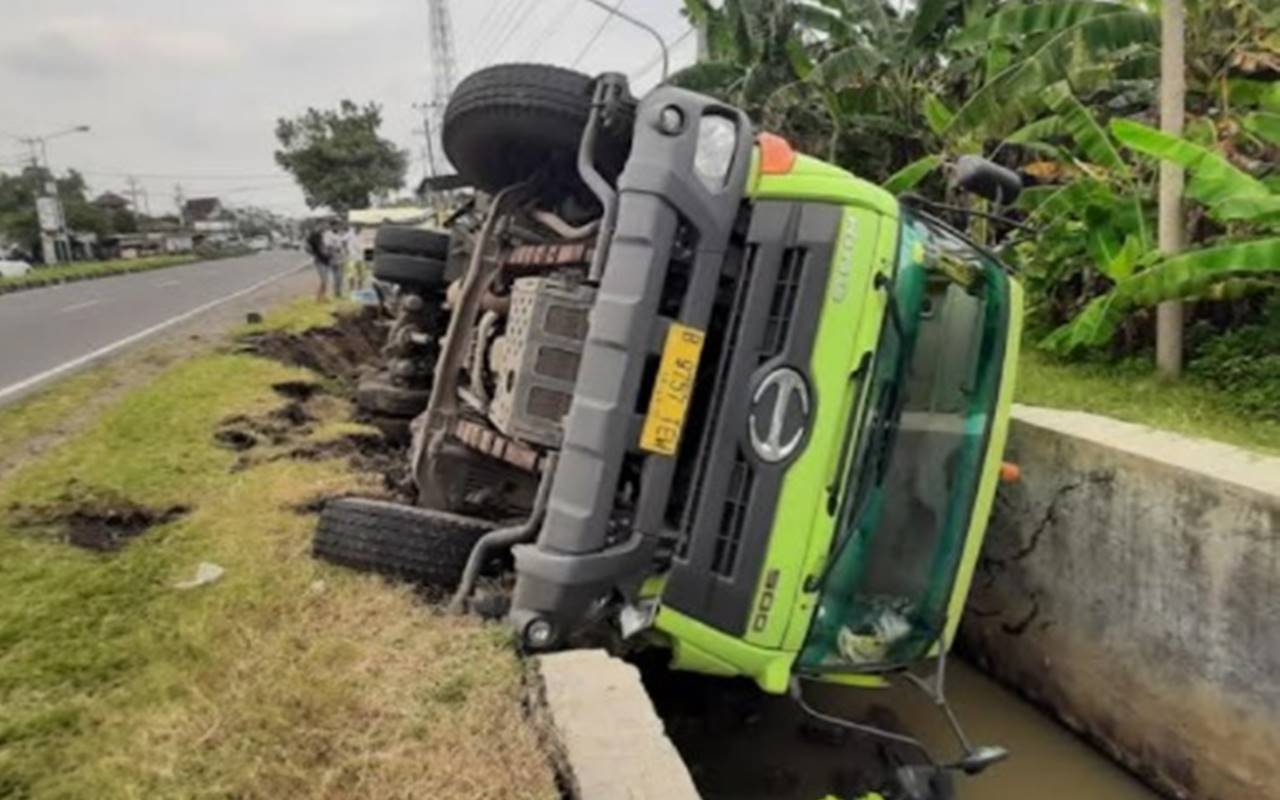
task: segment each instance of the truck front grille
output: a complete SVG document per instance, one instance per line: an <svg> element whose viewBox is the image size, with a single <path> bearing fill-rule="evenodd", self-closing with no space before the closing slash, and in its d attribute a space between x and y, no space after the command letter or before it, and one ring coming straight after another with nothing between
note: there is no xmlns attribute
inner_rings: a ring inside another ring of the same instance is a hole
<svg viewBox="0 0 1280 800"><path fill-rule="evenodd" d="M758 359L761 363L779 354L785 345L789 333L809 249L802 247L792 247L785 250L773 294L765 329L764 342Z"/></svg>
<svg viewBox="0 0 1280 800"><path fill-rule="evenodd" d="M754 471L739 453L735 456L723 505L722 517L718 528L715 548L710 568L713 573L727 578L734 573L743 534L748 502L754 481Z"/></svg>
<svg viewBox="0 0 1280 800"><path fill-rule="evenodd" d="M676 553L681 559L687 556L690 534L701 499L716 428L729 388L727 379L739 341L751 277L758 255L758 248L750 246L740 264L727 263L720 282L720 295L730 300L716 304L708 327L703 362L686 426L687 432L700 431L695 447L683 447L678 456L675 481L666 516L667 522L677 529L679 538ZM706 365L715 364L712 380L705 379Z"/></svg>

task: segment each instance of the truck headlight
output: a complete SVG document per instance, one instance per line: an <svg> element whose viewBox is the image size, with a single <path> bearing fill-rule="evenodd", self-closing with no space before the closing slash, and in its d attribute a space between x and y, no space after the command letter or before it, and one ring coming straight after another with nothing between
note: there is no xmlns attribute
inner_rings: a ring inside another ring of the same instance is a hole
<svg viewBox="0 0 1280 800"><path fill-rule="evenodd" d="M737 127L735 121L722 116L707 114L700 119L694 165L696 173L709 189L718 190L724 186L730 170L737 147Z"/></svg>

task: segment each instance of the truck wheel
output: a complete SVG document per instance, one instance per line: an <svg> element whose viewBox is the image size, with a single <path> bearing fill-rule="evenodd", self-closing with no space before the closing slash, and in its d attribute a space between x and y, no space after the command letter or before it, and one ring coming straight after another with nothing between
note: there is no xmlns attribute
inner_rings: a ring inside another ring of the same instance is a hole
<svg viewBox="0 0 1280 800"><path fill-rule="evenodd" d="M383 252L375 252L373 272L375 278L390 283L428 288L440 288L446 285L445 279L446 263L440 259Z"/></svg>
<svg viewBox="0 0 1280 800"><path fill-rule="evenodd" d="M447 156L462 178L483 191L495 192L529 177L537 170L550 165L577 177L576 158L579 144L590 115L594 80L588 75L546 64L504 64L478 71L465 78L452 93L443 120L442 141ZM628 154L635 107L625 120L620 120L600 141L599 169L611 180L620 172Z"/></svg>
<svg viewBox="0 0 1280 800"><path fill-rule="evenodd" d="M403 254L444 261L449 255L450 238L448 234L437 231L401 226L382 226L377 231L374 242L376 251Z"/></svg>
<svg viewBox="0 0 1280 800"><path fill-rule="evenodd" d="M435 510L361 498L343 498L328 502L323 509L313 542L313 556L336 564L428 586L449 589L455 587L460 580L473 547L480 538L494 528L491 522Z"/></svg>

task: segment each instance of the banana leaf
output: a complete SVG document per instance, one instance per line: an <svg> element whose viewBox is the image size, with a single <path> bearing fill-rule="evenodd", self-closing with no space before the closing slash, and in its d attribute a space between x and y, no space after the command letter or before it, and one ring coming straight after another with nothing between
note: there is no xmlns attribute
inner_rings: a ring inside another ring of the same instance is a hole
<svg viewBox="0 0 1280 800"><path fill-rule="evenodd" d="M925 95L923 106L923 113L927 123L933 133L939 135L946 129L954 115L941 99L931 92Z"/></svg>
<svg viewBox="0 0 1280 800"><path fill-rule="evenodd" d="M942 157L935 155L929 155L909 164L885 180L883 184L884 189L895 195L909 190L915 186L942 163Z"/></svg>
<svg viewBox="0 0 1280 800"><path fill-rule="evenodd" d="M1254 112L1245 116L1242 122L1243 126L1252 133L1274 145L1280 146L1280 113L1264 112Z"/></svg>
<svg viewBox="0 0 1280 800"><path fill-rule="evenodd" d="M948 44L958 48L983 45L998 37L1018 38L1070 28L1086 20L1109 14L1132 11L1132 8L1122 3L1097 2L1092 0L1085 0L1078 2L1047 2L1009 7L966 27L951 37Z"/></svg>
<svg viewBox="0 0 1280 800"><path fill-rule="evenodd" d="M937 30L939 25L944 19L950 6L954 5L956 0L920 0L917 4L911 32L909 38L909 43L914 46L918 46L927 40Z"/></svg>
<svg viewBox="0 0 1280 800"><path fill-rule="evenodd" d="M1102 345L1111 339L1119 322L1128 311L1136 307L1151 306L1170 300L1189 300L1203 297L1216 285L1227 280L1280 274L1280 238L1267 238L1186 252L1164 259L1127 279L1120 281L1107 293L1091 301L1077 317L1042 340L1041 346L1054 352L1067 353L1083 347Z"/></svg>
<svg viewBox="0 0 1280 800"><path fill-rule="evenodd" d="M1040 95L1046 87L1067 77L1073 64L1088 59L1095 59L1137 45L1153 45L1159 41L1159 20L1143 12L1127 10L1086 17L1075 24L1051 33L1040 46L1015 62L976 91L956 114L948 130L948 135L978 132L995 135L1013 128L1041 105Z"/></svg>
<svg viewBox="0 0 1280 800"><path fill-rule="evenodd" d="M1059 82L1046 88L1044 92L1045 103L1061 118L1065 128L1091 163L1098 165L1127 180L1130 176L1129 167L1115 147L1107 133L1099 124L1092 114L1074 95L1066 82Z"/></svg>
<svg viewBox="0 0 1280 800"><path fill-rule="evenodd" d="M1111 131L1120 142L1131 149L1153 157L1170 161L1186 169L1191 177L1187 187L1187 195L1206 206L1211 216L1221 221L1236 220L1249 221L1272 213L1267 200L1273 196L1265 184L1235 166L1217 151L1157 130L1131 120L1118 119L1111 122ZM1263 208L1257 209L1243 200L1261 200Z"/></svg>

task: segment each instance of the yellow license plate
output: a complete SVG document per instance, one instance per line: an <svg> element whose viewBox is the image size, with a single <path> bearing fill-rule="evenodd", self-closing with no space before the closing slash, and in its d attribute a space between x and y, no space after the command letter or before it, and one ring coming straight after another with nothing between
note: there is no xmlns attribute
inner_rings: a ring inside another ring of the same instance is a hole
<svg viewBox="0 0 1280 800"><path fill-rule="evenodd" d="M640 448L651 452L671 456L676 452L690 401L698 365L705 337L704 332L674 322L669 329L640 439Z"/></svg>

